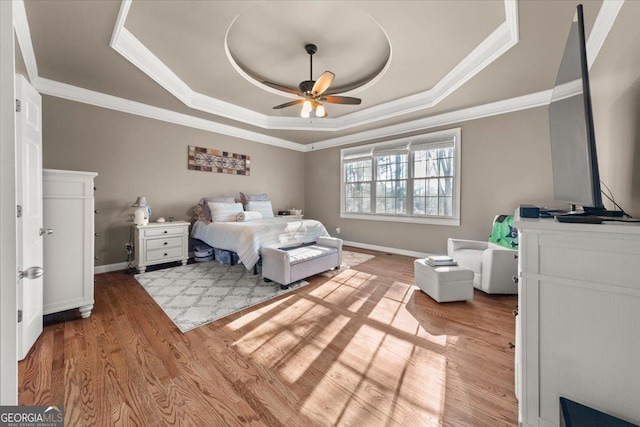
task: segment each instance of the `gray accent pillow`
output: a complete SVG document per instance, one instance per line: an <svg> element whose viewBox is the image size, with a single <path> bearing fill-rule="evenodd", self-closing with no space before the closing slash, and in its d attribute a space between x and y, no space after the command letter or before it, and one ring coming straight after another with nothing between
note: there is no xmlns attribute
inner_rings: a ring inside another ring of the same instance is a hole
<svg viewBox="0 0 640 427"><path fill-rule="evenodd" d="M267 195L266 193L258 194L248 194L241 192L240 193L240 202L244 205L251 201L266 201L268 200Z"/></svg>

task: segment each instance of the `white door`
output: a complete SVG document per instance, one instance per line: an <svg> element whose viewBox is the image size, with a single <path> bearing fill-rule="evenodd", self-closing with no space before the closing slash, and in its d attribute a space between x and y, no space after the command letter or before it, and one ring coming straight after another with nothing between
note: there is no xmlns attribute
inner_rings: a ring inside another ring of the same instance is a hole
<svg viewBox="0 0 640 427"><path fill-rule="evenodd" d="M23 75L16 77L16 95L20 103L20 111L16 113L16 149L18 170L17 175L17 203L22 209L22 214L18 219L17 231L18 249L18 269L25 275L18 283L18 308L22 314L18 324L18 360L23 360L43 330L43 283L42 279L43 253L43 245L42 228L43 224L42 203L42 139L41 116L41 96L29 83Z"/></svg>
<svg viewBox="0 0 640 427"><path fill-rule="evenodd" d="M15 141L15 76L14 55L13 2L0 1L0 168L0 379L0 406L13 406L18 404L17 332L17 283L16 276L17 270L16 219L16 164Z"/></svg>

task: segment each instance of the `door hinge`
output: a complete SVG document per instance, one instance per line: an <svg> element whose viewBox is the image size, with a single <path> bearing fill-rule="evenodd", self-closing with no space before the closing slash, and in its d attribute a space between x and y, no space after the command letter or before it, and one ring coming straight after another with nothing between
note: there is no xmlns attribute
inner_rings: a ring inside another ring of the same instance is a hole
<svg viewBox="0 0 640 427"><path fill-rule="evenodd" d="M16 99L16 112L21 112L21 101L18 99Z"/></svg>
<svg viewBox="0 0 640 427"><path fill-rule="evenodd" d="M22 207L21 205L17 205L17 217L20 218L22 217Z"/></svg>
<svg viewBox="0 0 640 427"><path fill-rule="evenodd" d="M18 323L22 322L23 312L22 310L18 310Z"/></svg>

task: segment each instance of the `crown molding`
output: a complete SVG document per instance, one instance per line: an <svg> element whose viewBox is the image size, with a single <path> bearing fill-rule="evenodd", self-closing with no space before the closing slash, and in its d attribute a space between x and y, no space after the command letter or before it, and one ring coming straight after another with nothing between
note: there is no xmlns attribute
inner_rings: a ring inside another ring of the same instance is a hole
<svg viewBox="0 0 640 427"><path fill-rule="evenodd" d="M36 59L30 34L30 30L23 0L14 0L13 16L14 28L17 40L20 47L27 72L30 81L32 81L38 77L38 71Z"/></svg>
<svg viewBox="0 0 640 427"><path fill-rule="evenodd" d="M122 0L130 5L122 5L112 36L111 47L189 107L266 129L285 130L341 131L430 108L437 104L513 46L518 42L517 0L505 0L505 21L495 30L441 80L432 89L336 118L328 118L316 121L295 117L283 117L269 116L225 102L200 93L196 93L124 27L132 0Z"/></svg>
<svg viewBox="0 0 640 427"><path fill-rule="evenodd" d="M302 152L306 151L305 145L282 139L200 118L129 100L39 77L31 82L39 93L118 111L198 129L270 145Z"/></svg>
<svg viewBox="0 0 640 427"><path fill-rule="evenodd" d="M312 151L387 137L391 137L441 126L547 105L551 97L551 90L536 93L399 124L336 138L321 140L311 145L307 145L250 131L172 111L42 78L37 75L37 66L23 0L14 0L14 24L16 33L30 80L40 93L158 120L302 152ZM624 2L623 0L604 0L587 43L592 64L595 60ZM339 119L325 119L319 120L277 117L268 117L266 128L280 128L270 126L269 123L292 126L284 129L329 131L347 129L334 122L344 120L344 116ZM123 26L132 0L123 0L112 39L122 39L124 43L129 42L131 49L139 48L143 52L148 50L141 43L138 47L135 37L122 34L129 33ZM517 9L513 0L505 0L507 20L511 28L506 29L503 23L489 38L501 39L508 33L517 38ZM188 86L182 86L168 75L168 84L174 84L176 91L187 97L191 96L195 104L206 104L208 100L201 100L197 94L192 95ZM468 79L472 76L459 69L459 75ZM140 65L152 68L154 63L153 58L148 63ZM479 62L477 66L487 66Z"/></svg>
<svg viewBox="0 0 640 427"><path fill-rule="evenodd" d="M517 13L517 2L512 0L505 0L505 21L431 89L423 92L412 95L343 116L337 119L336 130L342 130L357 126L373 123L377 121L391 118L423 110L435 106L517 43L519 39Z"/></svg>
<svg viewBox="0 0 640 427"><path fill-rule="evenodd" d="M124 27L119 27L114 33L111 47L165 89L189 107L212 114L265 128L267 116L242 107L210 97L194 91L130 32ZM125 20L119 14L118 21L124 23Z"/></svg>
<svg viewBox="0 0 640 427"><path fill-rule="evenodd" d="M367 141L380 138L393 137L404 134L430 129L436 127L459 123L472 120L548 105L550 101L552 90L548 90L532 94L465 109L389 126L341 137L328 139L309 145L306 151L313 151Z"/></svg>
<svg viewBox="0 0 640 427"><path fill-rule="evenodd" d="M588 66L590 69L598 55L600 50L610 31L624 3L624 0L604 0L595 21L587 42L586 42Z"/></svg>

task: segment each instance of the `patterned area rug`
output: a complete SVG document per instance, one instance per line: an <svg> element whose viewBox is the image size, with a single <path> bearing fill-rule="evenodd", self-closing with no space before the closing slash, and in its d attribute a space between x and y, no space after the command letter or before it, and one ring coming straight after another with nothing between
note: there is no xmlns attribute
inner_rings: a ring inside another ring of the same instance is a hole
<svg viewBox="0 0 640 427"><path fill-rule="evenodd" d="M279 296L290 292L308 284L305 280L291 284L288 290L280 290L278 283L265 283L261 275L255 275L240 264L233 266L222 265L215 261L199 263L147 272L135 275L136 279L183 333L205 324ZM340 269L321 273L327 277L332 277L344 270L372 258L372 255L343 251L343 262Z"/></svg>

